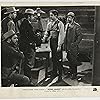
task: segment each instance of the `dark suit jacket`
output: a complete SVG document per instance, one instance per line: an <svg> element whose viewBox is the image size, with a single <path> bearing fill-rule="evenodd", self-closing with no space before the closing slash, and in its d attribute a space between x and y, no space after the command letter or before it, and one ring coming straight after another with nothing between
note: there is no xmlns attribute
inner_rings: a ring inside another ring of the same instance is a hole
<svg viewBox="0 0 100 100"><path fill-rule="evenodd" d="M80 42L82 39L82 34L81 27L78 23L74 22L71 26L72 27L68 27L67 29L65 41L65 45L66 51L69 50L71 50L74 55L76 53L77 55L78 50L78 46Z"/></svg>
<svg viewBox="0 0 100 100"><path fill-rule="evenodd" d="M25 18L21 24L19 29L20 33L20 39L19 44L20 42L20 48L22 51L26 49L30 48L30 43L34 43L32 44L37 43L41 42L40 41L37 35L36 35L30 22Z"/></svg>
<svg viewBox="0 0 100 100"><path fill-rule="evenodd" d="M9 17L5 17L2 21L1 24L2 30L2 34L3 34L9 31L10 30L14 30L12 31L16 32L16 29L14 21L10 18Z"/></svg>

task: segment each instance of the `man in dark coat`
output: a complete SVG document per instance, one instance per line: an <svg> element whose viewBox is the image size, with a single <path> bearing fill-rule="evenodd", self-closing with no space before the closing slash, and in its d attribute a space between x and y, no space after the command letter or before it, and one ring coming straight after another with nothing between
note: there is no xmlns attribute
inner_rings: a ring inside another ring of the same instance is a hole
<svg viewBox="0 0 100 100"><path fill-rule="evenodd" d="M1 23L2 34L3 34L9 31L10 30L14 30L12 31L17 32L18 31L15 23L14 20L15 19L17 15L17 11L20 11L17 9L16 11L15 7L10 7L5 9L7 9L7 12L3 13L7 15L8 16L4 18Z"/></svg>
<svg viewBox="0 0 100 100"><path fill-rule="evenodd" d="M78 53L78 46L82 38L81 26L77 23L74 21L75 17L75 14L73 12L69 12L67 15L67 22L65 28L66 35L65 42L66 42L65 45L67 53L67 57L69 62L69 64L71 71L70 71L72 75L71 78L74 79L76 78L77 74L77 66L79 63L77 59Z"/></svg>
<svg viewBox="0 0 100 100"><path fill-rule="evenodd" d="M20 33L20 39L19 44L21 45L19 45L21 50L22 50L25 56L25 60L23 64L24 67L25 65L24 70L24 74L30 78L31 80L31 68L35 67L34 66L35 52L35 48L36 46L40 46L41 42L41 40L36 34L32 25L32 20L34 17L34 10L32 9L26 9L25 12L25 17L22 22L19 29Z"/></svg>
<svg viewBox="0 0 100 100"><path fill-rule="evenodd" d="M2 48L1 49L2 53L1 60L2 58L1 65L1 73L2 85L3 87L8 86L12 85L10 84L14 84L16 85L17 83L17 86L26 86L30 85L30 81L28 77L20 74L19 72L21 68L19 67L21 67L20 63L21 65L21 60L22 60L24 56L22 52L19 50L18 45L18 38L14 31L12 30L11 30L7 32L3 35L2 45L1 43Z"/></svg>

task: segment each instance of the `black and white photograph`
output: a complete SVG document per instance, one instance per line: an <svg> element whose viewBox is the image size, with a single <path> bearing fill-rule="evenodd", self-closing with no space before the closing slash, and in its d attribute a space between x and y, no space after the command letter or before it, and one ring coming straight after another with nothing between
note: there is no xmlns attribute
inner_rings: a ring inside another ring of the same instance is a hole
<svg viewBox="0 0 100 100"><path fill-rule="evenodd" d="M100 65L99 67L100 61L100 34L99 35L100 29L100 6L1 6L1 87L54 87L58 87L85 86L100 86Z"/></svg>

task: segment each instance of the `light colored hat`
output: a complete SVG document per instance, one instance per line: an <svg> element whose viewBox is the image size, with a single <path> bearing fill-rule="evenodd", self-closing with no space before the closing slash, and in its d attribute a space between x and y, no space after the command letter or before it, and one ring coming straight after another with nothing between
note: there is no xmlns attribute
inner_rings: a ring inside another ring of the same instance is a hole
<svg viewBox="0 0 100 100"><path fill-rule="evenodd" d="M75 14L72 12L70 12L66 15L69 16L75 17Z"/></svg>
<svg viewBox="0 0 100 100"><path fill-rule="evenodd" d="M3 14L9 14L10 13L19 11L19 9L15 9L15 7L10 7L5 9L8 11Z"/></svg>
<svg viewBox="0 0 100 100"><path fill-rule="evenodd" d="M41 13L45 14L46 13L39 8L36 8L35 13Z"/></svg>
<svg viewBox="0 0 100 100"><path fill-rule="evenodd" d="M26 9L25 12L25 14L33 14L34 16L34 10L32 9Z"/></svg>
<svg viewBox="0 0 100 100"><path fill-rule="evenodd" d="M3 34L2 39L3 41L16 34L15 33L13 30L11 30Z"/></svg>

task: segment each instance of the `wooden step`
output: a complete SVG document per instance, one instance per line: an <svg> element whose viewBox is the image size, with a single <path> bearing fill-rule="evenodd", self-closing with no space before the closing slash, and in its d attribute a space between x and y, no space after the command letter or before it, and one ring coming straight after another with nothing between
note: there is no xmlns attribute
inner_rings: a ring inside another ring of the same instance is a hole
<svg viewBox="0 0 100 100"><path fill-rule="evenodd" d="M31 69L31 77L32 83L36 85L38 83L44 79L45 77L45 66L41 66L41 67Z"/></svg>
<svg viewBox="0 0 100 100"><path fill-rule="evenodd" d="M94 41L94 38L95 34L92 34L84 33L82 38L85 39L93 39Z"/></svg>
<svg viewBox="0 0 100 100"><path fill-rule="evenodd" d="M45 68L45 66L41 66L37 68L32 68L31 71L39 71Z"/></svg>

